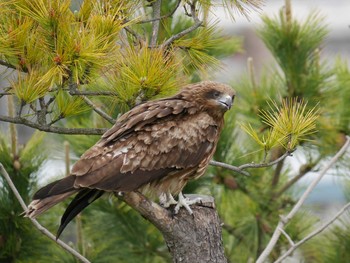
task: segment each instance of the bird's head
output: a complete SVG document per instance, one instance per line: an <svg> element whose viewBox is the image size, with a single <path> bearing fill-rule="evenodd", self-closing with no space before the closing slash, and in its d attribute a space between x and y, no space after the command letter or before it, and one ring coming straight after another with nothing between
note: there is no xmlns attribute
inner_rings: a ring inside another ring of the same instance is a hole
<svg viewBox="0 0 350 263"><path fill-rule="evenodd" d="M181 93L188 99L193 100L203 110L209 111L216 115L223 115L226 111L230 109L233 103L236 92L228 85L217 82L208 81L204 81L198 83L187 86L183 89Z"/></svg>

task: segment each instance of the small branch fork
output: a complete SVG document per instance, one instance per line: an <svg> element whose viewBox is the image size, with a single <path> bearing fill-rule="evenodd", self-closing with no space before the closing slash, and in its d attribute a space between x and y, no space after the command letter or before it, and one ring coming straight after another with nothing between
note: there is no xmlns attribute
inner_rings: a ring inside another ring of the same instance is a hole
<svg viewBox="0 0 350 263"><path fill-rule="evenodd" d="M174 35L168 39L163 43L161 45L162 48L166 48L172 44L173 42L190 33L195 30L203 24L203 21L200 20L197 14L196 7L196 0L194 0L190 5L190 9L191 13L190 15L193 19L194 20L194 24L190 27L182 31L175 35Z"/></svg>
<svg viewBox="0 0 350 263"><path fill-rule="evenodd" d="M56 237L39 223L36 219L30 218L29 218L36 228L41 232L52 240L57 242L58 245L71 254L80 261L85 263L89 263L91 262L71 247L59 239L56 240ZM24 211L26 211L27 207L8 174L3 165L0 162L0 172L8 183L16 198L19 202Z"/></svg>
<svg viewBox="0 0 350 263"><path fill-rule="evenodd" d="M350 145L350 136L346 136L346 141L342 147L337 153L322 170L318 176L314 180L305 191L293 208L288 214L287 216L282 216L267 246L255 263L261 263L265 262L275 246L278 241L281 234L285 233L284 229L286 224L291 220L301 207L311 192L327 172L337 161L346 151ZM340 216L350 205L350 204L347 204L326 224L313 232L305 238L297 243L291 246L291 248L275 262L280 262L286 257L290 254L298 247L314 236L322 231Z"/></svg>
<svg viewBox="0 0 350 263"><path fill-rule="evenodd" d="M3 121L11 123L20 124L43 131L52 133L78 135L76 134L93 135L101 135L108 129L104 128L70 128L54 126L44 125L38 124L40 123L33 122L21 117L17 117L1 116L0 114L0 121Z"/></svg>
<svg viewBox="0 0 350 263"><path fill-rule="evenodd" d="M210 165L211 165L228 169L234 171L243 175L247 176L251 175L246 171L244 171L245 169L252 168L262 168L271 166L285 159L286 157L291 155L291 153L292 152L288 151L275 160L272 161L267 163L261 163L257 164L253 163L244 164L240 166L235 166L220 162L214 161L215 160L210 161Z"/></svg>
<svg viewBox="0 0 350 263"><path fill-rule="evenodd" d="M287 257L299 247L307 241L309 240L323 231L328 227L335 221L346 211L350 208L350 203L348 203L340 209L334 216L320 227L315 230L301 240L296 243L293 242L291 245L290 249L287 251L274 262L275 263L282 263L285 258ZM284 231L282 228L283 231L282 234Z"/></svg>

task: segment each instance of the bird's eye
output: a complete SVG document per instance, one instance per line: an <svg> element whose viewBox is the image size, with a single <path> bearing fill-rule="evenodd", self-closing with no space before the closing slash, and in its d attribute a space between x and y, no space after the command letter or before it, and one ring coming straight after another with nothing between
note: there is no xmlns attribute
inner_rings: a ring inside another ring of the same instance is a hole
<svg viewBox="0 0 350 263"><path fill-rule="evenodd" d="M215 90L213 94L214 98L218 98L220 96L220 92L216 91Z"/></svg>

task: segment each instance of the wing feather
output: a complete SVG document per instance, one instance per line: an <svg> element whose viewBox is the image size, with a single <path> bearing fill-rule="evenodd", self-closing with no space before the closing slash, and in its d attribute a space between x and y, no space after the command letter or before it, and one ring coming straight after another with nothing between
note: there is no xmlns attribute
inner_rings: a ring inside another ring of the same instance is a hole
<svg viewBox="0 0 350 263"><path fill-rule="evenodd" d="M133 126L134 129L127 131L130 135L125 137L116 136L111 134L101 142L97 144L86 153L82 157L74 166L71 173L76 176L75 187L86 187L109 191L130 191L135 190L146 184L161 180L170 173L198 166L202 160L209 156L214 152L218 133L218 129L214 120L207 113L199 113L196 115L184 114L171 115L170 107L158 107L153 107L154 113L146 115L140 112L140 116L157 119L157 121L153 120L152 124L139 122L140 118L134 114L137 119L129 122L125 122L126 126ZM106 142L112 138L114 140L112 144ZM168 106L173 104L167 103Z"/></svg>

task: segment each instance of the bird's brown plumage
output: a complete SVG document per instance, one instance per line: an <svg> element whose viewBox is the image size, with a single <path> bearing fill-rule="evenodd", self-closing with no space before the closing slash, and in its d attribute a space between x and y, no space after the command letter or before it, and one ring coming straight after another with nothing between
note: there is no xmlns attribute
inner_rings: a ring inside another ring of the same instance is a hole
<svg viewBox="0 0 350 263"><path fill-rule="evenodd" d="M235 93L229 86L215 82L206 81L184 87L179 93L171 97L145 103L135 107L120 117L112 128L107 131L98 142L83 155L73 167L70 176L43 187L35 194L27 212L28 216L35 217L74 193L79 192L63 215L60 233L68 222L79 212L93 201L100 197L104 191L117 192L125 192L137 190L147 190L157 196L164 193L178 194L189 180L197 178L203 175L215 151L219 136L224 124L223 114L231 107Z"/></svg>

